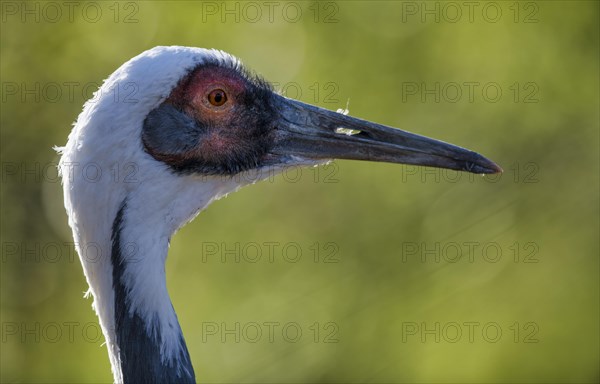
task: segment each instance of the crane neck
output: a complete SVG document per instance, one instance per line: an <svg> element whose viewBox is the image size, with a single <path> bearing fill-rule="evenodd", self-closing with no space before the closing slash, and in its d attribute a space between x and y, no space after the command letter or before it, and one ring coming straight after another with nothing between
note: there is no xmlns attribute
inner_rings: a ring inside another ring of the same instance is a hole
<svg viewBox="0 0 600 384"><path fill-rule="evenodd" d="M112 353L118 353L110 359L119 363L123 383L195 383L194 371L178 320L166 288L165 267L169 237L153 234L134 228L144 223L137 222L128 209L127 200L123 200L112 225L111 246L112 277L114 293L114 305L115 347Z"/></svg>

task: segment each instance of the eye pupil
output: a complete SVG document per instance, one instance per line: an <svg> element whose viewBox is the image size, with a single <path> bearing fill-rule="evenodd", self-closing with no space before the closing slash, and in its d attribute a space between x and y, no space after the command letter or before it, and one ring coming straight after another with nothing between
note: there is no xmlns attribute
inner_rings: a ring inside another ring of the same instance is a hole
<svg viewBox="0 0 600 384"><path fill-rule="evenodd" d="M211 105L216 106L220 106L224 104L227 100L227 96L225 92L221 89L216 89L212 91L208 94L208 99Z"/></svg>

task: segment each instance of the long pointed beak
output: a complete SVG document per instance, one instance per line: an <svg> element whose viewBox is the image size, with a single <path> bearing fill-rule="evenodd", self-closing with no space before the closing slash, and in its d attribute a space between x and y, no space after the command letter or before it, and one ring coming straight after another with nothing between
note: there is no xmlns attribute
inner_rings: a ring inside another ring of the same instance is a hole
<svg viewBox="0 0 600 384"><path fill-rule="evenodd" d="M314 160L329 159L349 159L418 165L450 169L480 174L491 174L503 172L498 165L475 152L447 143L408 132L341 114L277 95L275 101L275 109L280 113L276 134L275 145L270 152L279 156L297 156Z"/></svg>

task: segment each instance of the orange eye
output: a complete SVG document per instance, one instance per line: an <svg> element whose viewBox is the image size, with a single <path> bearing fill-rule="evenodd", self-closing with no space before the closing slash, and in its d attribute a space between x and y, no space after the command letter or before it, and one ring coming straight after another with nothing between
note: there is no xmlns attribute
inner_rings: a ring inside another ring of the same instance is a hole
<svg viewBox="0 0 600 384"><path fill-rule="evenodd" d="M220 89L213 89L208 95L208 100L212 106L222 106L227 100L227 96L224 90Z"/></svg>

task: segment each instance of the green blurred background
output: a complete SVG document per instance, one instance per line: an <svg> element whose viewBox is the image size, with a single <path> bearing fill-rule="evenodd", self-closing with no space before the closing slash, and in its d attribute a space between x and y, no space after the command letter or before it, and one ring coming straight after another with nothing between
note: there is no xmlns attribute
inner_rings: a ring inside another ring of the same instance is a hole
<svg viewBox="0 0 600 384"><path fill-rule="evenodd" d="M506 170L501 177L483 177L415 167L340 161L326 167L291 172L246 188L211 206L173 238L167 265L168 284L200 382L251 382L598 382L599 376L599 2L593 1L508 2L400 2L390 1L306 2L121 2L27 3L3 1L1 33L2 242L1 285L1 382L87 383L112 381L110 366L90 300L82 297L87 289L62 206L62 191L53 166L59 159L51 147L65 144L71 125L97 85L127 59L155 45L181 45L219 48L237 56L292 97L331 109L350 107L350 114L469 147L495 160Z"/></svg>

